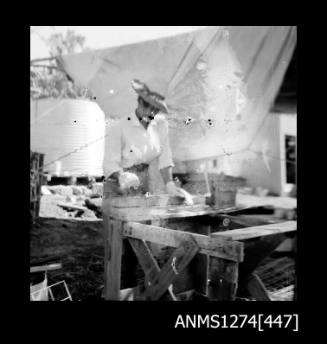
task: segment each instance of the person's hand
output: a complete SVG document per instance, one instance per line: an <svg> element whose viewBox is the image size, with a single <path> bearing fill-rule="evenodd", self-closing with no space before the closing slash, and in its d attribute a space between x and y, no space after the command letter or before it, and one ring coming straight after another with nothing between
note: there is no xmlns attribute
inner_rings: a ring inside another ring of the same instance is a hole
<svg viewBox="0 0 327 344"><path fill-rule="evenodd" d="M193 205L194 203L192 197L188 192L181 188L176 186L174 182L172 181L171 181L166 184L166 188L169 195L180 197L184 199L186 205Z"/></svg>
<svg viewBox="0 0 327 344"><path fill-rule="evenodd" d="M137 189L140 185L140 181L137 175L133 173L128 172L124 172L120 174L119 175L118 180L121 190L127 190L132 187L135 189Z"/></svg>

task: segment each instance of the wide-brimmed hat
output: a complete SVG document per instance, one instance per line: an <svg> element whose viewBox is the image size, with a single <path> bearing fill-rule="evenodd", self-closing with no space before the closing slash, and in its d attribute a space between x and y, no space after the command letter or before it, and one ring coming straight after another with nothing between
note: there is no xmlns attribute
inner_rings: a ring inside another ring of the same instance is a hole
<svg viewBox="0 0 327 344"><path fill-rule="evenodd" d="M131 82L132 87L141 98L152 106L156 108L165 113L168 113L168 109L167 106L164 101L165 97L156 92L151 91L148 86L144 83L137 79L133 79Z"/></svg>

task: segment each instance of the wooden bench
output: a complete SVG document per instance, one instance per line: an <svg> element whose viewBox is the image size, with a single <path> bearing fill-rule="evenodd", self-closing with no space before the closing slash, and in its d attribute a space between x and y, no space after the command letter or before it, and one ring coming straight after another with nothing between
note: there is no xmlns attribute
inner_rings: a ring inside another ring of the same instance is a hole
<svg viewBox="0 0 327 344"><path fill-rule="evenodd" d="M285 233L293 232L297 230L297 225L296 221L286 221L288 222L283 222L258 226L254 226L221 232L212 233L212 237L233 241L241 241L245 243L245 250L247 258L242 265L240 269L240 278L239 282L243 287L246 292L257 300L264 301L271 300L269 295L264 285L257 274L254 272L257 266L277 248L285 239ZM247 248L246 243L256 239L260 239L259 242L250 243Z"/></svg>
<svg viewBox="0 0 327 344"><path fill-rule="evenodd" d="M269 240L266 248L270 248L280 242L280 235L296 229L296 223L292 221L276 224L251 227L227 231L204 234L176 230L159 226L159 221L163 219L189 218L227 212L226 210L213 209L205 203L205 198L196 198L194 206L186 206L181 203L180 199L162 195L150 197L134 197L116 198L112 200L104 200L102 210L104 218L105 234L105 278L104 299L109 300L118 300L122 299L121 282L121 271L123 244L123 239L128 241L145 275L144 285L134 287L132 291L134 300L178 300L171 287L177 276L185 269L195 256L203 256L198 277L204 280L199 291L210 300L235 300L239 278L239 264L244 262L244 241L256 238L277 236L278 240ZM147 242L168 246L174 249L168 260L160 269ZM252 268L256 264L252 263L246 270L252 274ZM124 292L124 299L129 299L129 294ZM259 262L264 255L259 256ZM152 224L141 223L147 221Z"/></svg>

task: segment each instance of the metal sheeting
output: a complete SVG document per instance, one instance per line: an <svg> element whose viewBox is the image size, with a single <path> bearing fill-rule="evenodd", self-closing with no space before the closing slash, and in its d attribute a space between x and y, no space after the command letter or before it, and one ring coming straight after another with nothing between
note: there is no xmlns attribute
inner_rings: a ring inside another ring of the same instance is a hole
<svg viewBox="0 0 327 344"><path fill-rule="evenodd" d="M96 103L84 100L64 99L58 103L57 100L53 107L47 103L48 107L43 109L43 113L37 115L37 121L31 124L31 149L45 154L44 169L53 175L64 176L77 176L82 175L103 176L103 171L102 166L104 153L103 140L105 133L105 117L103 112Z"/></svg>
<svg viewBox="0 0 327 344"><path fill-rule="evenodd" d="M296 27L284 26L251 26L245 27L227 26L225 27L214 27L165 38L67 56L63 57L63 65L68 74L78 83L87 87L94 93L97 102L108 117L121 117L127 115L136 108L136 95L130 85L131 79L136 78L146 82L153 89L165 95L171 113L167 116L170 126L170 139L175 162L213 157L226 154L231 154L247 148L252 144L253 137L262 124L276 96L295 47L297 35ZM188 116L194 120L188 124L184 124Z"/></svg>

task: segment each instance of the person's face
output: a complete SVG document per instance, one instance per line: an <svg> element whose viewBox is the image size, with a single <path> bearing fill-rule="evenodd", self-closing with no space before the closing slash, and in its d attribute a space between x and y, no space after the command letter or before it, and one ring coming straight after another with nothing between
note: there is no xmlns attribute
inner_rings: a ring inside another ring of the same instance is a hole
<svg viewBox="0 0 327 344"><path fill-rule="evenodd" d="M142 118L149 118L150 120L154 118L154 117L159 111L158 109L152 106L148 103L141 101L140 103L139 101L138 111Z"/></svg>

